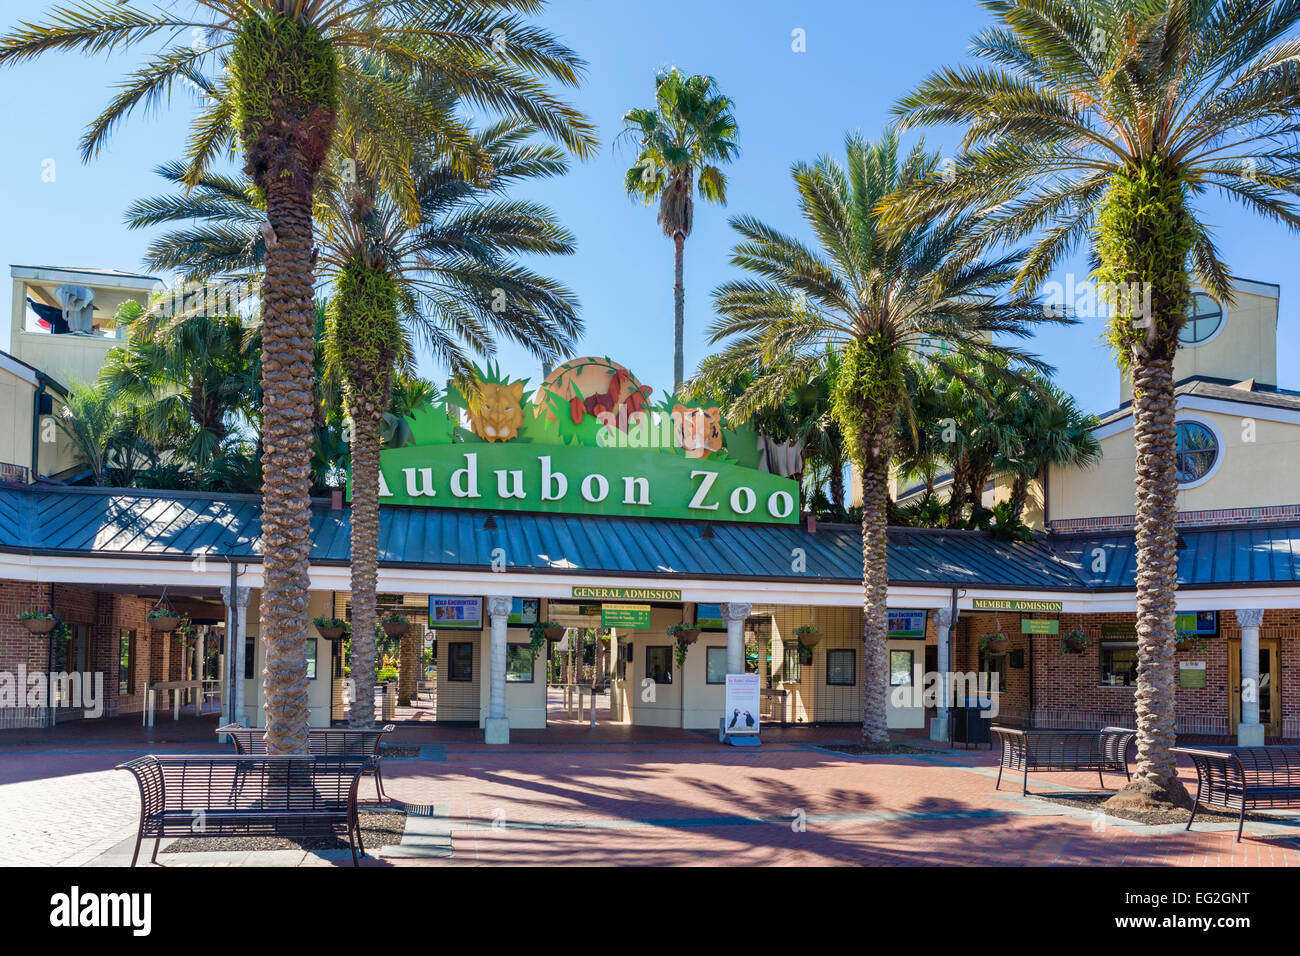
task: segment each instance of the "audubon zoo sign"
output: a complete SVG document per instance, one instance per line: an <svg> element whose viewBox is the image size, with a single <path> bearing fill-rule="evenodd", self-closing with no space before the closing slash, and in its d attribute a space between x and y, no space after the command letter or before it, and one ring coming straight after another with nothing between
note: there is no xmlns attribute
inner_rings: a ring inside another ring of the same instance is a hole
<svg viewBox="0 0 1300 956"><path fill-rule="evenodd" d="M787 475L801 471L802 462L746 426L730 427L714 404L668 399L657 403L628 370L605 358L574 359L556 368L532 395L525 395L526 381L505 379L493 368L480 371L472 389L450 388L442 403L421 409L407 420L410 441L381 451L381 504L747 522L790 523L798 521L799 483Z"/></svg>

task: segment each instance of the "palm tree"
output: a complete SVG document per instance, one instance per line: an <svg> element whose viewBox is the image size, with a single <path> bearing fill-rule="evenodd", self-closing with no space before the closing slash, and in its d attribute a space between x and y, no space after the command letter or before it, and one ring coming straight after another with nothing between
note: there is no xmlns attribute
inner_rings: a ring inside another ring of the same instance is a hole
<svg viewBox="0 0 1300 956"><path fill-rule="evenodd" d="M224 454L229 450L227 439L240 416L247 420L256 399L256 365L252 343L238 315L192 314L171 326L169 335L156 335L156 328L141 319L146 309L134 300L123 305L115 318L126 330L126 343L110 351L100 374L100 382L110 395L122 395L144 409L147 432L156 446L169 450L175 463L189 470L196 487L204 487Z"/></svg>
<svg viewBox="0 0 1300 956"><path fill-rule="evenodd" d="M260 632L267 648L264 677L267 749L272 753L305 752L307 735L306 616L310 543L311 365L313 350L313 202L316 180L337 130L363 145L368 167L410 206L415 200L406 163L415 145L436 136L468 174L484 165L466 146L465 126L433 103L425 108L408 96L406 84L370 67L373 60L415 77L436 78L471 101L522 116L581 156L595 148L591 125L580 114L548 93L539 75L575 86L583 63L572 51L513 13L539 10L537 0L192 0L142 8L134 3L88 0L53 8L40 23L21 23L0 40L0 64L18 63L52 51L126 53L162 34L164 41L125 82L82 139L83 159L99 153L112 129L138 107L156 106L182 80L199 88L205 98L190 140L187 182L195 184L213 159L240 145L246 175L265 200L266 274L261 289L263 314L263 583ZM363 126L377 113L389 120L378 132Z"/></svg>
<svg viewBox="0 0 1300 956"><path fill-rule="evenodd" d="M1101 425L1097 416L1084 413L1071 395L1046 380L1038 382L1036 393L1018 392L1008 408L1018 440L1016 453L1004 462L1012 477L1010 497L1011 517L1016 522L1022 520L1031 481L1044 482L1049 467L1087 468L1101 460L1100 446L1092 430Z"/></svg>
<svg viewBox="0 0 1300 956"><path fill-rule="evenodd" d="M862 502L864 684L862 734L868 747L888 745L886 722L886 537L888 490L896 415L907 398L904 366L926 338L938 337L987 359L1014 358L1033 368L1043 364L1011 346L992 344L992 333L1028 336L1031 325L1048 317L1029 300L1003 302L991 294L1014 275L1016 255L955 266L948 258L971 224L959 216L890 234L881 229L875 208L894 190L931 175L939 161L920 144L900 160L898 136L891 129L872 145L853 133L846 138L847 167L828 157L791 169L802 214L819 243L814 248L749 216L730 220L741 237L731 261L754 276L725 283L713 293L719 316L709 331L713 342L731 339L718 361L764 370L737 405L738 412L772 405L817 373L828 346L840 355L830 403L860 477ZM923 357L945 369L950 363L943 353L931 351Z"/></svg>
<svg viewBox="0 0 1300 956"><path fill-rule="evenodd" d="M115 477L119 485L130 485L136 469L142 461L156 457L144 432L145 408L129 397L115 394L95 384L74 381L70 383L67 393L62 399L62 408L53 416L57 429L66 436L76 459L90 470L92 483L97 486L113 485Z"/></svg>
<svg viewBox="0 0 1300 956"><path fill-rule="evenodd" d="M693 189L698 176L698 193L703 200L726 205L726 179L719 166L732 160L739 152L732 100L720 92L714 79L705 75L684 76L676 67L657 74L655 107L631 109L624 117L622 136L636 137L639 152L634 164L626 173L625 184L628 196L638 198L648 205L658 201L658 220L664 235L673 240L675 252L674 317L674 391L684 382L684 242L692 233L694 208Z"/></svg>
<svg viewBox="0 0 1300 956"><path fill-rule="evenodd" d="M411 222L342 139L318 187L317 217L321 223L319 265L333 281L333 293L326 310L326 378L336 371L351 424L351 580L354 690L352 726L372 724L379 516L379 454L385 431L396 432L391 420L393 377L412 365L416 339L457 377L467 377L472 367L467 352L490 357L503 335L548 362L572 348L582 330L573 295L565 287L520 265L514 253L568 255L574 241L546 206L501 195L516 180L560 175L568 168L560 149L528 142L534 128L518 120L503 120L473 135L474 148L490 160L491 173L474 184L457 174L452 162L424 162L415 168L419 216ZM192 194L155 197L133 205L127 217L133 227L185 221L190 224L151 243L148 260L153 268L173 268L188 262L192 279L202 279L223 268L258 262L265 254L265 241L256 225L257 197L241 184L205 177ZM160 167L163 177L176 181L176 166Z"/></svg>
<svg viewBox="0 0 1300 956"><path fill-rule="evenodd" d="M1079 243L1088 237L1097 263L1094 277L1108 286L1119 307L1110 309L1107 334L1121 367L1132 376L1136 470L1137 628L1140 657L1137 688L1138 758L1133 780L1113 800L1139 806L1189 802L1170 749L1175 740L1176 482L1173 362L1189 306L1189 270L1220 301L1232 300L1231 280L1194 198L1211 190L1293 230L1300 229L1300 214L1291 198L1300 190L1300 158L1292 145L1300 127L1300 88L1293 31L1300 18L1300 4L1278 0L1018 0L988 4L995 23L973 40L973 52L990 65L937 71L898 107L908 125L967 123L962 153L945 173L918 187L891 217L923 216L957 208L983 210L968 239L972 251L1035 233L1039 238L1018 271L1017 290L1032 290ZM1116 290L1145 292L1147 307L1135 309Z"/></svg>

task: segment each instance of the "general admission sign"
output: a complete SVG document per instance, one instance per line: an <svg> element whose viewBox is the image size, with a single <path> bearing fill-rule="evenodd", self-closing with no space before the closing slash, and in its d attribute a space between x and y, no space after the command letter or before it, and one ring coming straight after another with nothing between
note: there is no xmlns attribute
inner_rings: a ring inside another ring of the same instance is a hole
<svg viewBox="0 0 1300 956"><path fill-rule="evenodd" d="M476 387L465 394L452 387L441 405L425 407L410 418L410 443L381 451L380 499L382 504L748 522L793 523L798 520L799 483L764 469L759 436L749 427L730 427L716 406L670 398L657 404L627 369L606 358L580 358L559 365L532 395L525 395L527 381L504 379L494 367L478 371Z"/></svg>

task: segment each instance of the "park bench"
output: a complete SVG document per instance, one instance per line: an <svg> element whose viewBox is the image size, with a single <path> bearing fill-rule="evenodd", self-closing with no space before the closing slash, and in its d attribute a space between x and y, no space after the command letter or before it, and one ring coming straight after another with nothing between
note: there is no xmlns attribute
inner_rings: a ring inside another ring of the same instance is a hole
<svg viewBox="0 0 1300 956"><path fill-rule="evenodd" d="M272 755L239 756L223 755L144 755L117 766L135 776L141 795L141 814L131 866L136 866L142 840L155 838L151 863L156 861L162 837L204 837L258 835L292 838L329 836L346 830L354 864L359 866L358 851L364 853L357 811L357 792L361 775L373 767L374 758L365 756Z"/></svg>
<svg viewBox="0 0 1300 956"><path fill-rule="evenodd" d="M1189 757L1193 762L1197 776L1197 794L1186 829L1190 830L1198 809L1203 806L1238 812L1239 818L1237 841L1241 840L1246 810L1266 808L1280 809L1300 807L1300 746L1260 746L1255 747L1195 748L1175 747L1172 752Z"/></svg>
<svg viewBox="0 0 1300 956"><path fill-rule="evenodd" d="M381 803L387 800L383 787L381 765L382 757L380 750L383 737L396 729L392 723L381 727L367 728L310 728L308 739L308 753L316 755L374 756L373 771L367 771L375 777L378 797ZM231 724L217 728L216 734L226 734L231 737L238 755L260 755L266 753L264 730Z"/></svg>
<svg viewBox="0 0 1300 956"><path fill-rule="evenodd" d="M993 726L990 731L998 738L1001 753L996 789L1000 789L1000 781L1004 770L1023 772L1022 792L1027 795L1027 780L1029 772L1078 771L1097 771L1101 785L1105 787L1103 771L1123 772L1129 778L1127 751L1136 736L1136 730L1113 727L1094 729L1021 729Z"/></svg>

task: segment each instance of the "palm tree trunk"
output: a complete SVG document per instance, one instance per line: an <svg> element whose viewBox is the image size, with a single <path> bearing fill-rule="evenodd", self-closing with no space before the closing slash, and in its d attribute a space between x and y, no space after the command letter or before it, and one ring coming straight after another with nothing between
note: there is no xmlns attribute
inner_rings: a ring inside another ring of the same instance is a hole
<svg viewBox="0 0 1300 956"><path fill-rule="evenodd" d="M261 635L267 649L264 682L265 737L268 753L306 753L308 724L308 692L305 651L309 581L312 414L312 368L314 353L314 317L311 255L312 239L311 191L292 179L268 176L266 188L268 218L278 240L267 252L263 300L263 464L262 513L264 583L260 606Z"/></svg>
<svg viewBox="0 0 1300 956"><path fill-rule="evenodd" d="M1133 403L1136 452L1136 588L1138 651L1139 658L1135 699L1137 730L1137 760L1132 780L1110 801L1122 805L1190 805L1190 799L1177 774L1176 760L1169 750L1175 744L1175 595L1177 583L1177 507L1175 397L1172 359L1147 359L1133 363Z"/></svg>
<svg viewBox="0 0 1300 956"><path fill-rule="evenodd" d="M674 317L674 395L678 392L684 379L684 245L685 237L680 231L673 235L675 252Z"/></svg>
<svg viewBox="0 0 1300 956"><path fill-rule="evenodd" d="M844 513L844 497L845 487L843 469L843 462L838 460L832 460L829 480L832 506L835 512Z"/></svg>
<svg viewBox="0 0 1300 956"><path fill-rule="evenodd" d="M958 457L953 463L952 476L949 495L947 513L947 528L957 528L961 524L963 507L965 500L969 469L964 457Z"/></svg>
<svg viewBox="0 0 1300 956"><path fill-rule="evenodd" d="M1010 496L1011 514L1013 522L1020 522L1027 502L1028 488L1028 478L1022 474L1017 474L1013 480Z"/></svg>
<svg viewBox="0 0 1300 956"><path fill-rule="evenodd" d="M875 435L865 434L858 447L867 450L861 463L863 586L863 641L864 655L862 705L862 739L865 746L883 748L889 745L886 692L888 681L887 648L887 529L889 457L885 452L890 435L886 424ZM880 415L877 421L890 422L893 415Z"/></svg>
<svg viewBox="0 0 1300 956"><path fill-rule="evenodd" d="M368 400L349 398L349 413L353 422L353 438L351 446L352 479L351 534L352 668L354 695L348 723L353 728L372 727L375 718L374 697L376 666L375 630L376 626L377 548L379 521L378 483L382 417L381 406Z"/></svg>

